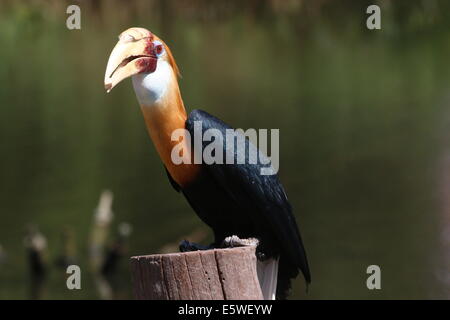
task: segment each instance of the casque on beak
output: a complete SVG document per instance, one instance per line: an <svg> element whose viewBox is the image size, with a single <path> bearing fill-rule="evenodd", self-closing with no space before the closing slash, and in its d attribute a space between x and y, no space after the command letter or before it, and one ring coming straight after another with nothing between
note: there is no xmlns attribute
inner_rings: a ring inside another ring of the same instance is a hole
<svg viewBox="0 0 450 320"><path fill-rule="evenodd" d="M109 92L121 81L136 74L143 72L153 72L156 68L157 58L154 53L153 34L148 30L141 28L130 28L122 33L119 37L119 41L113 49L108 60L104 81L105 89Z"/></svg>

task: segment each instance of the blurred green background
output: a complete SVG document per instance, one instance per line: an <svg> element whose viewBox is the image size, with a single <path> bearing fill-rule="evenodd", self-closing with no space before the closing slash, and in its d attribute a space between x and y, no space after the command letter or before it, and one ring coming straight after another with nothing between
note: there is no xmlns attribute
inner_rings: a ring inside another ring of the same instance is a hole
<svg viewBox="0 0 450 320"><path fill-rule="evenodd" d="M185 103L189 110L201 108L238 128L280 128L280 176L296 213L309 257L313 280L307 295L301 277L294 284L293 298L308 299L450 298L450 120L450 1L308 1L296 0L208 1L192 0L170 1L9 1L0 4L0 299L26 299L32 297L29 260L23 239L32 224L47 238L46 273L38 299L97 299L103 296L89 262L88 249L93 230L93 214L103 189L114 192L113 208L114 217L107 240L108 248L117 241L117 228L121 222L128 222L133 229L121 251L121 256L113 273L107 277L115 298L132 298L128 256L155 253L168 244L191 235L208 232L181 195L174 192L148 136L130 81L123 82L108 95L103 88L103 78L108 56L121 32L131 26L146 27L165 40L172 50L183 75L180 84ZM54 265L66 246L82 269L82 290L67 291L65 270ZM377 3L382 9L382 30L370 31L365 27L367 5ZM382 272L382 290L366 289L366 267L373 264L380 265ZM81 6L81 30L68 30L66 8L70 3ZM62 241L61 233L71 233L70 240Z"/></svg>

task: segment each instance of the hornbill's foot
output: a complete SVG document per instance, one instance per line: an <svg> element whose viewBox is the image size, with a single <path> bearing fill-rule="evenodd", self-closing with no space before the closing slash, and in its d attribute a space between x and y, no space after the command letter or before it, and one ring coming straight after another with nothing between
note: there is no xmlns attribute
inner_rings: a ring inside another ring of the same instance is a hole
<svg viewBox="0 0 450 320"><path fill-rule="evenodd" d="M187 252L192 251L207 250L212 249L212 246L205 246L191 242L187 241L188 240L184 240L180 242L179 247L180 252Z"/></svg>
<svg viewBox="0 0 450 320"><path fill-rule="evenodd" d="M258 249L257 248L255 255L256 253L257 260L260 261L265 261L269 259L269 258L266 253Z"/></svg>
<svg viewBox="0 0 450 320"><path fill-rule="evenodd" d="M241 239L238 236L234 235L232 236L226 237L222 243L222 247L229 248L237 247L250 246L258 246L259 242L259 240L255 238Z"/></svg>

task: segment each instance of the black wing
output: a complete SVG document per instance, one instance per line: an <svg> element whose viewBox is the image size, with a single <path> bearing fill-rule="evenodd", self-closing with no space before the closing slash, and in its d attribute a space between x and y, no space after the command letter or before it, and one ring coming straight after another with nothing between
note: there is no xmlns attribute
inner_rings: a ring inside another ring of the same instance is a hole
<svg viewBox="0 0 450 320"><path fill-rule="evenodd" d="M283 187L276 175L261 175L261 168L266 167L259 161L255 164L237 164L237 151L247 150L246 161L250 152L257 152L260 161L267 158L247 139L242 139L243 143L239 143L239 138L234 144L234 164L212 164L203 166L229 196L234 201L239 205L246 208L245 213L250 215L253 222L263 234L269 234L269 238L274 239L280 255L280 264L284 255L291 264L302 271L306 281L310 283L310 273L305 252L295 218ZM194 121L201 121L203 134L207 129L216 129L221 131L223 137L226 137L226 130L231 128L219 119L201 110L193 110L186 121L186 128L194 138ZM228 146L224 140L224 157ZM261 243L262 246L268 245L269 247L275 245ZM203 148L210 143L203 142Z"/></svg>

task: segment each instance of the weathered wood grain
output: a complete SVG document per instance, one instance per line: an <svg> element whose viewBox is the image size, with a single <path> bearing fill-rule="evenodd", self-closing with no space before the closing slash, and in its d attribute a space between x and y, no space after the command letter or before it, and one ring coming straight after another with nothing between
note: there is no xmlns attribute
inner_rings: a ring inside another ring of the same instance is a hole
<svg viewBox="0 0 450 320"><path fill-rule="evenodd" d="M232 300L263 299L257 276L256 266L255 247L230 248L158 255L136 256L131 258L131 269L133 285L133 292L136 299L145 300L211 300Z"/></svg>

